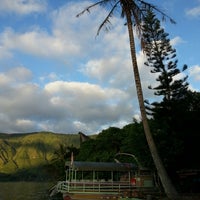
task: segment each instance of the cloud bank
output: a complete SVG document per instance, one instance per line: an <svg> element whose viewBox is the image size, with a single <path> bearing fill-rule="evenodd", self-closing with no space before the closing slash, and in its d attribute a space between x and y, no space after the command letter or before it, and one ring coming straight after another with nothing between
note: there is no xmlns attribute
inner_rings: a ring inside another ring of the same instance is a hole
<svg viewBox="0 0 200 200"><path fill-rule="evenodd" d="M0 132L15 133L38 131L49 131L65 133L76 133L81 131L87 134L97 133L103 129L113 126L121 127L131 122L134 118L140 116L131 63L128 38L126 28L123 21L113 17L111 31L107 33L103 32L97 37L95 37L99 26L106 14L106 10L97 8L92 12L77 18L75 15L91 2L84 1L70 2L52 10L48 10L48 1L31 0L27 1L16 1L11 8L9 1L1 0L1 9L4 10L5 15L10 12L20 16L19 20L29 14L37 13L36 23L31 24L25 29L19 31L15 26L7 26L6 23L0 34L0 121L1 127ZM144 64L145 57L142 52L138 51L137 55L145 99L150 99L154 97L148 86L155 83L155 75L151 74ZM196 65L191 72L192 76L198 79L199 69ZM45 14L48 26L39 23L40 17L44 17ZM181 38L178 36L171 41L176 45L182 42Z"/></svg>

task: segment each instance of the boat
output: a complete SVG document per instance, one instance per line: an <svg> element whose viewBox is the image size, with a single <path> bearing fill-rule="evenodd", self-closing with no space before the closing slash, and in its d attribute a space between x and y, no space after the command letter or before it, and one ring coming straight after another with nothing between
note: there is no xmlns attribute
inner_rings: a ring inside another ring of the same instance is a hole
<svg viewBox="0 0 200 200"><path fill-rule="evenodd" d="M76 161L72 160L65 163L66 179L65 181L59 181L51 190L50 196L52 196L56 193L62 193L63 200L95 200L102 199L122 200L151 199L151 195L155 193L157 190L155 186L154 181L153 175L150 170L141 167L134 163L119 162L116 158L114 162L96 162L80 161Z"/></svg>

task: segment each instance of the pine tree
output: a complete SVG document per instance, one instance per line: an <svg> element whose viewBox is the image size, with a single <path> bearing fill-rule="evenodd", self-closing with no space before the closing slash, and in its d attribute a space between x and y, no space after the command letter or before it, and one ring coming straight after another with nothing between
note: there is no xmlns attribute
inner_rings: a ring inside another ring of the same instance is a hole
<svg viewBox="0 0 200 200"><path fill-rule="evenodd" d="M187 69L186 65L183 66L182 71L177 67L178 61L176 58L176 51L170 43L169 34L165 32L164 28L162 28L159 20L155 16L153 12L149 11L146 16L143 26L143 42L145 45L145 51L147 60L145 63L145 65L151 68L151 73L155 73L158 75L156 80L158 84L155 86L149 86L150 89L154 90L154 94L160 97L161 101L159 102L153 101L155 102L150 103L146 100L146 106L148 113L153 117L154 121L154 131L155 141L158 145L158 149L162 158L163 158L165 167L170 175L176 171L175 167L178 166L176 162L185 150L184 149L183 129L179 126L184 123L184 119L186 116L187 111L183 107L188 95L188 84L187 80L188 76L180 76L183 71Z"/></svg>
<svg viewBox="0 0 200 200"><path fill-rule="evenodd" d="M146 16L143 26L143 37L142 37L145 48L144 50L146 54L147 60L145 63L145 65L152 68L151 73L157 73L159 77L155 80L158 82L158 85L153 87L149 85L149 89L155 90L154 94L163 98L160 103L156 102L147 105L148 110L152 111L153 116L156 117L155 114L161 112L159 115L160 118L160 114L167 114L171 115L171 110L174 103L182 99L186 94L188 87L187 76L181 79L176 78L181 72L177 66L178 61L176 58L176 50L171 46L169 36L161 26L160 22L155 16L153 12L149 11ZM182 71L187 70L187 65L183 65Z"/></svg>

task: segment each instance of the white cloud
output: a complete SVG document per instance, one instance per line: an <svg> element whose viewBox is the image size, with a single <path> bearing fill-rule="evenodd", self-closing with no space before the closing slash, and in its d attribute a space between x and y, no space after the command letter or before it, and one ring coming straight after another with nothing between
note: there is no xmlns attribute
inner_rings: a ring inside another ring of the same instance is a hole
<svg viewBox="0 0 200 200"><path fill-rule="evenodd" d="M195 91L199 92L200 90L199 90L200 74L200 66L198 65L193 65L195 66L191 66L188 71L190 86L189 84L189 88L191 91Z"/></svg>
<svg viewBox="0 0 200 200"><path fill-rule="evenodd" d="M0 85L6 85L11 84L15 85L22 84L24 82L25 82L29 81L32 77L32 72L28 69L24 67L14 67L16 68L12 68L6 71L5 73L1 72L0 73Z"/></svg>
<svg viewBox="0 0 200 200"><path fill-rule="evenodd" d="M175 46L179 44L184 42L181 37L178 36L176 37L172 39L171 38L170 44L173 46Z"/></svg>
<svg viewBox="0 0 200 200"><path fill-rule="evenodd" d="M186 11L186 15L193 17L199 17L200 15L200 6L196 6L196 7L189 9Z"/></svg>
<svg viewBox="0 0 200 200"><path fill-rule="evenodd" d="M107 33L101 32L99 36L95 38L98 27L105 16L105 10L96 8L94 12L84 15L77 19L75 15L90 3L85 1L72 2L51 13L52 25L48 28L30 25L24 32L16 31L14 27L5 29L0 34L0 52L4 53L4 58L9 57L18 58L21 63L27 63L28 58L31 57L31 68L21 67L16 67L10 70L0 72L0 103L1 107L0 116L1 132L27 132L41 130L71 133L82 131L88 134L99 131L110 126L122 126L132 121L133 117L139 118L138 102L136 92L132 66L130 56L129 44L126 27L120 21L121 19L112 18L113 30ZM148 68L144 64L145 58L142 52L138 52L137 56L144 94L145 99L153 97L152 91L146 88L151 84L155 84L155 74L150 73ZM66 70L58 72L49 69L52 59L57 64L55 68L61 63ZM183 41L178 37L171 41L175 44ZM67 71L71 67L75 72L78 68L76 75L72 74ZM41 86L34 80L40 80L45 86ZM41 59L41 64L38 65L37 59ZM37 78L33 73L37 71ZM66 65L69 59L71 64ZM20 64L16 66L24 66L26 65ZM48 60L46 64L43 60ZM66 79L65 74L69 75ZM36 70L40 67L40 71Z"/></svg>
<svg viewBox="0 0 200 200"><path fill-rule="evenodd" d="M99 26L106 14L106 11L102 9L95 10L90 14L85 14L78 18L77 19L76 14L84 7L90 3L87 2L77 3L69 4L60 8L52 13L52 30L48 31L43 27L35 26L31 25L27 28L26 32L17 32L12 28L7 27L0 35L0 42L2 50L7 56L11 56L13 51L21 51L22 53L40 57L57 58L65 60L73 60L73 57L80 58L96 57L96 55L100 54L104 55L115 54L115 55L119 54L123 55L127 58L126 52L129 48L129 46L124 44L127 40L126 28L119 24L119 18L118 21L114 18L112 20L114 30L111 30L108 34L102 31L102 33L95 39L96 34Z"/></svg>
<svg viewBox="0 0 200 200"><path fill-rule="evenodd" d="M40 81L44 82L45 80L52 81L60 80L62 78L54 72L52 72L50 73L45 76L43 76L39 78L40 80Z"/></svg>
<svg viewBox="0 0 200 200"><path fill-rule="evenodd" d="M118 72L124 71L128 68L126 67L130 67L130 63L125 63L125 60L121 59L121 55L120 57L116 57L112 56L114 57L96 59L94 60L89 60L89 61L83 69L82 69L84 73L85 73L90 77L95 78L99 80L104 81L109 79ZM124 73L125 76L128 73ZM121 68L118 67L121 66Z"/></svg>
<svg viewBox="0 0 200 200"><path fill-rule="evenodd" d="M24 127L22 128L26 131L28 129L32 129L36 126L35 125L31 120L23 119L17 119L16 122L16 126L20 128L20 127Z"/></svg>
<svg viewBox="0 0 200 200"><path fill-rule="evenodd" d="M92 18L93 16L89 16L81 17L81 19L76 17L77 11L77 5L81 8L82 4L73 4L75 5L62 7L53 13L52 16L53 23L51 32L49 32L43 28L34 26L27 27L27 31L23 33L17 32L11 28L7 28L1 33L0 38L0 42L2 51L7 57L11 55L12 51L21 51L22 53L42 57L47 57L52 58L63 57L63 60L72 59L72 56L81 57L92 55L95 47L95 53L98 53L98 44L95 44L95 36L98 26ZM102 18L103 12L98 12L94 17L97 18ZM93 38L93 42L88 43L89 38L92 41L91 38Z"/></svg>
<svg viewBox="0 0 200 200"><path fill-rule="evenodd" d="M28 69L24 67L15 67L17 68L13 68L9 70L6 74L8 77L17 82L18 81L22 82L23 81L27 81L31 79L32 77L32 72Z"/></svg>
<svg viewBox="0 0 200 200"><path fill-rule="evenodd" d="M109 127L112 124L121 124L121 122L132 118L132 106L129 100L129 96L122 90L111 88L103 88L98 85L86 83L76 82L55 81L48 84L43 88L42 88L35 84L26 82L24 78L21 83L19 79L15 79L20 83L16 84L13 84L13 75L11 72L15 71L22 77L26 77L26 70L22 68L17 68L7 72L1 73L1 76L5 79L12 80L12 81L4 81L3 85L0 90L1 95L0 98L1 111L0 116L0 123L3 124L0 131L11 132L27 132L45 129L60 132L66 131L67 132L77 132L81 130L89 133L93 133L105 126Z"/></svg>
<svg viewBox="0 0 200 200"><path fill-rule="evenodd" d="M5 129L2 127L1 131L18 131L21 124L21 130L26 132L44 129L60 132L73 132L80 131L80 128L89 133L95 132L103 127L108 127L112 124L121 124L132 118L133 112L131 97L127 92L120 89L120 84L124 88L127 84L130 75L126 69L132 70L127 59L129 56L126 45L121 49L122 45L127 39L123 28L118 34L114 33L103 33L95 39L96 32L98 28L98 22L93 20L94 16L100 24L104 10L91 15L85 15L80 18L76 18L78 4L65 6L53 13L52 31L48 32L38 27L28 28L26 32L22 33L18 32L11 28L5 29L0 36L0 43L4 49L14 53L19 50L22 54L37 56L44 58L72 59L76 62L80 57L86 59L86 63L94 63L95 60L99 68L97 72L92 72L89 66L87 72L93 79L97 79L99 72L105 87L96 84L77 82L55 81L60 80L60 76L52 71L48 76L40 76L40 80L45 80L53 81L46 84L43 88L32 82L32 75L30 71L24 68L17 68L0 74L2 78L1 81L5 86L1 88L0 105L4 108L1 110L2 114L1 122L7 121ZM101 59L100 53L103 58L106 54L106 59ZM83 5L79 5L81 11ZM33 125L36 130L31 129ZM113 54L119 57L110 56ZM115 28L120 29L120 25ZM106 87L110 83L110 88ZM12 120L13 124L9 124ZM123 79L121 75L123 72ZM117 83L119 87L116 88Z"/></svg>
<svg viewBox="0 0 200 200"><path fill-rule="evenodd" d="M191 78L192 77L195 81L200 81L200 66L198 65L194 65L196 66L192 66L189 70L189 74Z"/></svg>
<svg viewBox="0 0 200 200"><path fill-rule="evenodd" d="M78 47L74 45L67 42L67 38L65 41L61 39L63 38L57 38L57 36L52 36L48 33L38 28L35 30L23 33L17 33L15 32L11 29L7 29L2 33L0 37L0 41L4 48L11 51L14 50L18 50L24 53L41 57L55 57L62 56L66 54L66 52L70 54L74 54L78 51Z"/></svg>
<svg viewBox="0 0 200 200"><path fill-rule="evenodd" d="M7 85L7 83L11 81L11 79L4 74L2 73L0 73L0 86L4 87L2 86Z"/></svg>
<svg viewBox="0 0 200 200"><path fill-rule="evenodd" d="M46 8L46 0L0 0L0 11L3 12L10 12L19 14L23 15L35 12L43 12Z"/></svg>
<svg viewBox="0 0 200 200"><path fill-rule="evenodd" d="M87 83L76 82L72 82L56 81L46 85L45 90L53 97L52 101L55 105L59 105L66 108L67 110L78 118L84 120L93 120L93 116L96 116L95 119L100 118L106 118L114 115L119 111L115 110L119 105L123 104L123 102L127 100L128 96L126 93L118 89L108 88L102 88L98 85L91 84ZM103 111L106 112L106 116L103 116ZM128 108L130 106L127 104Z"/></svg>

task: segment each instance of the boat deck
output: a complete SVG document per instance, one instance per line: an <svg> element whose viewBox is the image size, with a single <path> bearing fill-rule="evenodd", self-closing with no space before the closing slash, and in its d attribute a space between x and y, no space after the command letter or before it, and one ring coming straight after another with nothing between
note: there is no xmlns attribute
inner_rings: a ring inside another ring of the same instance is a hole
<svg viewBox="0 0 200 200"><path fill-rule="evenodd" d="M115 182L101 181L97 182L81 181L80 182L76 181L66 182L68 181L61 181L57 186L57 190L62 193L65 194L69 194L77 198L79 197L80 195L83 200L83 195L87 200L88 196L87 198L88 194L90 197L95 196L96 200L98 197L96 196L100 196L99 198L104 199L104 197L108 199L117 199L140 196L140 192L144 193L149 193L150 189L149 187L139 187L133 186L128 182L121 181L119 182Z"/></svg>

